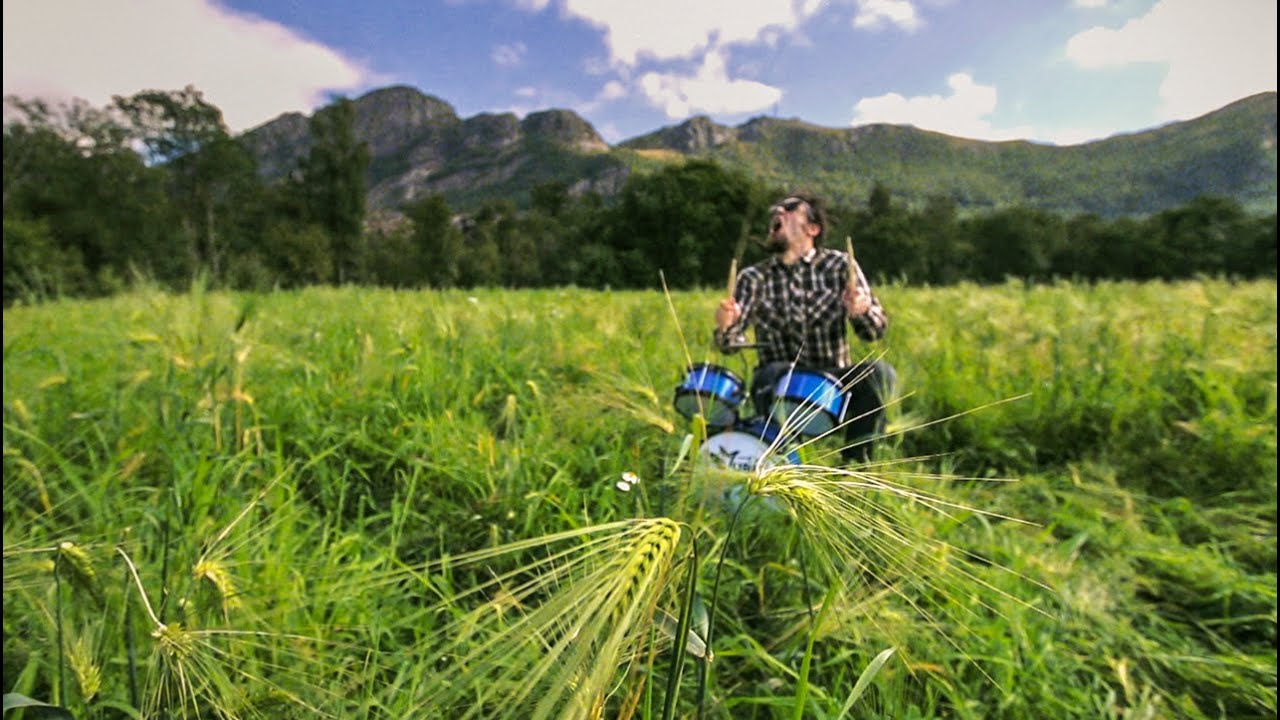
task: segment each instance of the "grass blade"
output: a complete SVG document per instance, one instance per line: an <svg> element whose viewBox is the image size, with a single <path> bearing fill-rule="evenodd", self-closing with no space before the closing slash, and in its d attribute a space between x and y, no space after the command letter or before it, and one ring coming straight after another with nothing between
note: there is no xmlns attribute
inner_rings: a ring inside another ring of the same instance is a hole
<svg viewBox="0 0 1280 720"><path fill-rule="evenodd" d="M892 656L896 652L896 648L891 647L879 653L861 674L850 694L837 715L837 719L847 717L852 707L865 692L874 678L883 666Z"/></svg>

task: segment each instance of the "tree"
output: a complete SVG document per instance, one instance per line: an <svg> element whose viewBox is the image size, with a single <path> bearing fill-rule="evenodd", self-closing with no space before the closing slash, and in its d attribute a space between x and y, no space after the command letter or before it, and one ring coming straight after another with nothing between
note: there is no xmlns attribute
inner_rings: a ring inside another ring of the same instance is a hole
<svg viewBox="0 0 1280 720"><path fill-rule="evenodd" d="M753 207L761 206L761 192L744 173L723 169L712 161L694 160L681 165L665 168L649 176L631 178L623 188L609 233L610 244L616 251L623 282L629 287L654 287L658 281L658 271L662 270L669 287L680 288L722 283L738 245L748 230Z"/></svg>
<svg viewBox="0 0 1280 720"><path fill-rule="evenodd" d="M876 219L885 217L891 214L894 209L892 203L892 193L890 189L879 181L877 181L870 192L868 200L868 210L872 219Z"/></svg>
<svg viewBox="0 0 1280 720"><path fill-rule="evenodd" d="M460 281L463 250L463 239L461 231L453 224L451 210L442 196L432 194L405 207L405 214L412 223L412 242L417 252L416 258L422 269L422 279L434 287L453 287Z"/></svg>
<svg viewBox="0 0 1280 720"><path fill-rule="evenodd" d="M42 264L27 268L44 276L83 277L84 281L60 285L61 289L87 293L109 291L135 270L169 281L177 280L183 268L181 255L170 251L175 238L172 206L163 189L163 173L148 167L128 145L129 131L110 112L91 109L82 100L55 110L42 103L9 99L19 116L5 125L4 138L3 210L6 221L43 223L41 232L19 231L6 246L6 254L20 262ZM52 262L79 262L84 271L59 269L45 264Z"/></svg>
<svg viewBox="0 0 1280 720"><path fill-rule="evenodd" d="M204 100L202 93L193 86L189 85L180 91L146 90L129 97L113 96L113 103L130 121L132 135L146 146L148 164L162 165L193 154L210 143L228 137L228 132L220 109Z"/></svg>
<svg viewBox="0 0 1280 720"><path fill-rule="evenodd" d="M41 299L82 293L90 285L81 256L76 249L62 246L54 239L45 220L36 221L5 217L3 221L3 301L6 306L20 298Z"/></svg>
<svg viewBox="0 0 1280 720"><path fill-rule="evenodd" d="M166 170L171 178L171 190L176 206L180 209L189 234L194 241L191 251L193 264L206 268L214 278L221 278L229 243L222 234L231 225L222 219L235 213L235 205L245 202L245 195L258 195L255 163L241 145L230 138L221 110L205 101L200 91L189 85L181 91L148 90L129 97L116 96L113 103L130 120L132 134L145 146L148 163Z"/></svg>
<svg viewBox="0 0 1280 720"><path fill-rule="evenodd" d="M308 216L329 232L336 282L341 283L351 280L366 209L366 175L370 161L370 154L366 143L357 140L355 132L355 106L349 99L339 98L315 114L310 123L311 147L308 155L303 161L301 171Z"/></svg>
<svg viewBox="0 0 1280 720"><path fill-rule="evenodd" d="M1173 278L1189 277L1198 274L1217 274L1226 271L1228 258L1233 254L1232 245L1250 235L1246 215L1238 202L1227 198L1204 195L1196 198L1186 205L1159 213L1151 219L1162 240L1160 244L1163 251L1159 260L1157 273L1162 277Z"/></svg>
<svg viewBox="0 0 1280 720"><path fill-rule="evenodd" d="M953 284L969 277L972 250L958 224L955 199L947 196L930 196L918 220L923 241L923 255L927 271L919 280L939 284Z"/></svg>
<svg viewBox="0 0 1280 720"><path fill-rule="evenodd" d="M1065 222L1058 216L1046 211L1020 207L995 212L967 223L975 249L975 268L979 281L1000 281L1007 277L1015 277L1032 280L1049 278L1053 255L1066 239Z"/></svg>

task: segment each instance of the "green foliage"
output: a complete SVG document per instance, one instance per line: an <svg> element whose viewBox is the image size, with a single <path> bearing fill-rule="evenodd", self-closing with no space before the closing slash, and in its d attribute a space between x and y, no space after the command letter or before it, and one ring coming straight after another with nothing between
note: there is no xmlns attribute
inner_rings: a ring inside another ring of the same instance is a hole
<svg viewBox="0 0 1280 720"><path fill-rule="evenodd" d="M623 266L620 279L626 287L654 287L656 270L662 270L670 287L687 288L717 283L723 280L736 246L746 238L751 211L762 203L760 190L743 174L725 171L715 164L697 161L665 169L647 177L633 179L623 188L611 224L612 233L610 245L618 252Z"/></svg>
<svg viewBox="0 0 1280 720"><path fill-rule="evenodd" d="M492 180L492 157L459 139L455 170L471 179L454 189L417 199L397 212L366 217L370 151L355 135L355 103L339 98L309 120L308 151L288 178L267 186L244 144L228 137L219 111L189 86L181 91L146 90L98 111L81 102L60 109L9 98L18 115L5 127L4 164L6 282L4 300L109 294L140 280L178 291L199 275L218 287L249 289L343 283L405 287L538 287L653 288L661 277L674 289L719 286L733 257L745 265L763 256L750 237L762 234L768 204L794 188L825 194L830 210L829 242L851 237L865 271L873 277L936 285L1021 278L1027 281L1275 276L1275 217L1256 217L1228 195L1190 194L1185 205L1151 214L1152 203L1131 208L1132 217L1059 214L1058 205L1017 199L1023 190L1059 192L1042 161L1049 149L1015 143L988 153L970 141L888 126L859 129L876 140L858 160L875 166L851 180L841 158L853 145L848 133L761 119L711 157L657 160L650 150L584 154L530 138L510 153L523 153L516 169ZM967 181L992 169L1037 176L984 191ZM960 178L938 176L924 187L906 179L944 160ZM1114 165L1115 158L1091 146L1058 149L1069 156ZM610 176L611 197L580 191L583 179ZM1144 135L1143 143L1181 154L1169 131ZM1212 154L1212 138L1196 133L1197 157ZM500 133L514 118L486 118ZM750 155L756 144L771 156L765 162ZM1254 117L1253 103L1232 111ZM797 174L767 171L782 163ZM970 187L962 194L949 187L955 181ZM850 193L865 192L865 206Z"/></svg>
<svg viewBox="0 0 1280 720"><path fill-rule="evenodd" d="M426 284L437 287L449 287L457 284L461 276L461 264L464 253L463 236L453 224L450 209L441 196L428 196L406 208L406 213L412 223L412 242L415 252L400 261L411 267L419 268L414 275Z"/></svg>
<svg viewBox="0 0 1280 720"><path fill-rule="evenodd" d="M61 247L51 235L47 221L33 221L5 216L3 224L3 297L6 305L18 300L30 302L83 294L90 285L82 258L76 248Z"/></svg>
<svg viewBox="0 0 1280 720"><path fill-rule="evenodd" d="M339 284L355 279L356 245L362 231L366 208L366 193L365 178L370 160L367 145L355 137L355 108L350 100L341 97L315 114L310 123L311 139L309 154L301 166L302 193L305 198L307 217L328 231L332 242L331 253L334 264L333 276Z"/></svg>
<svg viewBox="0 0 1280 720"><path fill-rule="evenodd" d="M727 536L717 507L689 504L701 482L670 396L687 361L679 338L702 360L717 292L661 293L581 290L464 291L322 288L244 295L193 287L182 296L148 288L106 299L6 308L4 320L5 690L54 703L83 718L131 715L402 717L426 714L430 697L508 717L518 708L494 705L532 675L550 715L592 708L595 697L572 688L621 688L601 705L605 716L657 717L667 697L681 717L695 713L694 676L708 670L703 718L789 717L803 685L812 716L890 717L1270 717L1275 715L1276 283L1199 281L880 288L894 321L886 346L907 394L893 410L887 463L866 473L912 491L911 499L847 491L848 476L777 475L761 487L797 512L778 517L765 509ZM664 584L616 585L608 567L658 558L627 542L686 509L679 548L698 535L700 596L723 556L719 598L702 627L693 604L686 624L715 654L710 664L691 656L679 697L666 696L672 639L641 621L651 599L680 622L687 555L677 551ZM835 577L845 578L821 619L813 615ZM561 619L589 617L574 644ZM586 648L643 648L627 656L587 654ZM626 494L613 487L624 472L638 479ZM561 575L524 574L534 562ZM861 515L838 499L862 499ZM1018 478L1005 485L968 478Z"/></svg>

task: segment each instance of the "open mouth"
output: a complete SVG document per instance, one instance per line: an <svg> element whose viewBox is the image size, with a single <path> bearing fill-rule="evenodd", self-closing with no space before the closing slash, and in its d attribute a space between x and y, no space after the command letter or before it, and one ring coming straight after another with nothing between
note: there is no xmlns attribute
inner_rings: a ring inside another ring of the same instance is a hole
<svg viewBox="0 0 1280 720"><path fill-rule="evenodd" d="M776 234L781 230L782 226L782 218L778 216L774 216L771 221L770 226L770 234Z"/></svg>

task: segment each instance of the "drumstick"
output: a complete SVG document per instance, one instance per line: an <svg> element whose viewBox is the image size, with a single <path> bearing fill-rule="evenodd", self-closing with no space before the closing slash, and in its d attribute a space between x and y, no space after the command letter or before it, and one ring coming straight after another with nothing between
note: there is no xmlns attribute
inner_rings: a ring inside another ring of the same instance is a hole
<svg viewBox="0 0 1280 720"><path fill-rule="evenodd" d="M744 216L742 223L740 234L731 263L729 274L728 289L728 294L731 299L736 291L736 284L737 268L740 261L743 256L745 249L749 226L748 218Z"/></svg>
<svg viewBox="0 0 1280 720"><path fill-rule="evenodd" d="M857 273L851 237L847 235L846 240L847 251L849 258L849 271L848 286L851 291L857 292Z"/></svg>

